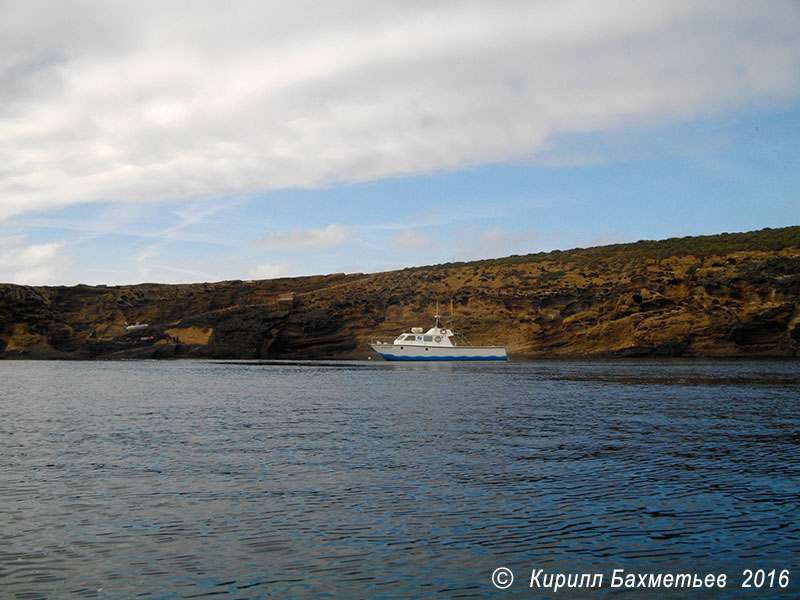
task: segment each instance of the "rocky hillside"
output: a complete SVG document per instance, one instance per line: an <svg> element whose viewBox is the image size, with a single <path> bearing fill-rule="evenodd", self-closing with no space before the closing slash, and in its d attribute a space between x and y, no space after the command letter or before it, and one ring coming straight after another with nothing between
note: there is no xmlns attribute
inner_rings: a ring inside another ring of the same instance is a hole
<svg viewBox="0 0 800 600"><path fill-rule="evenodd" d="M429 327L437 300L445 307L454 301L456 325L474 344L504 343L512 358L580 356L800 356L800 226L751 232L634 243L406 269L392 272L179 285L36 287L0 284L0 358L49 358L202 357L247 358L364 358L375 354L366 345L372 337L391 337L413 326Z"/></svg>

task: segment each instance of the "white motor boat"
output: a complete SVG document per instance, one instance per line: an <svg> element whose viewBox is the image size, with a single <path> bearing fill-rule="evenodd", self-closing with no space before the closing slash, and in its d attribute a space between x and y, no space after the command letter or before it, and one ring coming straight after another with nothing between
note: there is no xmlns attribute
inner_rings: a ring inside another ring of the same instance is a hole
<svg viewBox="0 0 800 600"><path fill-rule="evenodd" d="M441 322L444 317L436 314L434 326L425 332L419 327L412 328L410 333L402 333L392 341L373 340L369 345L386 360L395 361L448 361L471 360L507 360L507 354L504 346L475 346L469 345L464 336L453 332L452 328L452 317L450 317L450 327L443 326Z"/></svg>

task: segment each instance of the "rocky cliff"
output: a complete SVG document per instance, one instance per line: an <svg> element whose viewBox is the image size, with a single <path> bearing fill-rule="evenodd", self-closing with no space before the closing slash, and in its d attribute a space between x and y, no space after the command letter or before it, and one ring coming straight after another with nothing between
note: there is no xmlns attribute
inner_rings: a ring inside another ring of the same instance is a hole
<svg viewBox="0 0 800 600"><path fill-rule="evenodd" d="M800 226L755 232L663 240L405 269L391 272L178 285L35 287L0 284L0 358L49 358L204 357L237 358L363 358L374 355L366 344L373 336L393 336L413 326L429 327L437 303L455 305L456 326L475 344L504 343L512 358L582 356L800 356Z"/></svg>

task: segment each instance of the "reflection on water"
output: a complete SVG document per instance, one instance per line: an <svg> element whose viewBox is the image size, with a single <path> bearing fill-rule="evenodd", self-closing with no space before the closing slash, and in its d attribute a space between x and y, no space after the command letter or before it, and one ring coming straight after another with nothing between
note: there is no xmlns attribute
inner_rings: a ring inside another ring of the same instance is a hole
<svg viewBox="0 0 800 600"><path fill-rule="evenodd" d="M625 591L626 598L649 597L797 597L800 563L800 425L798 364L789 362L595 362L557 361L493 363L187 362L87 363L1 362L0 374L0 598L183 598L217 596L235 598L312 598L535 597L527 585L532 567L552 572L606 574L604 589L560 592L564 597L606 597L611 571L728 573L726 590ZM791 588L747 594L739 588L743 569L794 569ZM519 580L503 593L491 587L490 575L497 566L511 567Z"/></svg>

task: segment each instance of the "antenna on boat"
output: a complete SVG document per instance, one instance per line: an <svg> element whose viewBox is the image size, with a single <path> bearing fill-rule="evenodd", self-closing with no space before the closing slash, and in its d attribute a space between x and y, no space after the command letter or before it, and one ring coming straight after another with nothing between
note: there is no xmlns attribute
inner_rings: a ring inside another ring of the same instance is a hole
<svg viewBox="0 0 800 600"><path fill-rule="evenodd" d="M440 320L439 307L439 303L437 299L436 303L435 322L435 326L436 328L440 328Z"/></svg>
<svg viewBox="0 0 800 600"><path fill-rule="evenodd" d="M451 331L453 329L454 313L454 306L453 301L451 298L450 305L450 327Z"/></svg>

